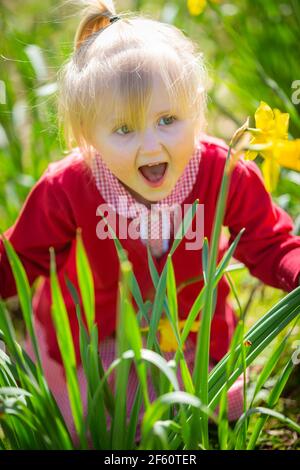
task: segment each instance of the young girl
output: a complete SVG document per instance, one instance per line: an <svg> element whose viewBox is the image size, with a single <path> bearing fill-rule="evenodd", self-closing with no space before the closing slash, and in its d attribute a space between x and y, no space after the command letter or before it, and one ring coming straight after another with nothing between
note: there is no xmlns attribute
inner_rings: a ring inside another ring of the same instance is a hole
<svg viewBox="0 0 300 470"><path fill-rule="evenodd" d="M78 373L85 407L85 381L80 361L78 326L74 304L65 282L65 275L78 287L75 264L76 228L81 227L82 236L94 277L97 322L100 336L100 354L105 367L113 361L116 323L119 270L119 262L113 239L102 228L99 208L113 222L118 236L121 227L132 227L125 237L119 237L131 263L144 299L153 300L154 292L147 261L147 242L150 247L157 270L161 273L174 238L174 219L164 216L175 213L174 207L184 209L197 199L205 207L202 227L196 226L196 235L200 230L210 241L214 215L228 148L222 141L204 134L205 122L205 70L202 57L193 43L175 27L143 17L129 14L117 16L112 1L89 0L76 34L74 53L60 75L59 109L71 152L61 160L50 164L30 193L15 224L5 232L21 259L31 284L38 276L44 276L34 296L33 304L47 378L69 426L73 430L60 354L51 317L51 295L49 283L49 247L54 246L59 279L69 316L78 362ZM243 226L245 230L234 256L246 265L252 274L271 286L290 291L298 286L300 271L300 238L291 234L292 220L282 209L273 203L263 184L260 172L254 163L240 158L232 174L224 221L231 234L230 240L221 240L218 260ZM212 322L210 354L212 364L218 362L226 352L236 324L235 312L226 300L229 293L229 285L224 277L218 285L216 308ZM173 261L177 285L202 273L201 246L189 248L185 236L173 256ZM0 241L0 294L4 299L16 294L16 287L2 241ZM179 317L184 320L204 283L199 281L182 289L178 296ZM237 381L229 392L229 419L237 419L242 411L242 381ZM191 331L184 350L192 371L197 333ZM127 400L129 413L138 379L132 366ZM163 348L167 359L174 356L171 345Z"/></svg>

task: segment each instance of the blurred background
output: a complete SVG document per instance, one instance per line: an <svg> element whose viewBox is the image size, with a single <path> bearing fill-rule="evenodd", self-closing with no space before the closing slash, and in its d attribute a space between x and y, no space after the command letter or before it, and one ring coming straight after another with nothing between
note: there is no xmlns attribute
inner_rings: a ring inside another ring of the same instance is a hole
<svg viewBox="0 0 300 470"><path fill-rule="evenodd" d="M142 12L159 20L176 25L197 43L204 55L209 74L208 133L229 140L235 130L250 116L254 126L253 115L261 99L273 107L290 114L290 138L300 138L300 87L300 0L223 0L206 1L184 0L121 0L115 2L118 12L133 10ZM57 72L72 51L74 34L78 23L78 15L70 3L56 0L1 0L0 9L0 229L4 231L13 224L28 193L50 162L62 158L65 149L63 140L57 129L56 105L55 98ZM232 275L242 307L247 310L247 322L249 326L285 293L263 285L245 270ZM275 202L290 214L295 224L294 234L300 234L300 173L293 170L281 169L280 180L272 196ZM300 409L299 367L298 378L294 375L280 406L294 419L299 420ZM277 434L264 433L261 445L266 448L294 448L300 443L292 432L280 428ZM22 331L22 322L18 313L17 305L12 302L11 310ZM299 328L294 331L299 338ZM261 164L259 157L255 163Z"/></svg>

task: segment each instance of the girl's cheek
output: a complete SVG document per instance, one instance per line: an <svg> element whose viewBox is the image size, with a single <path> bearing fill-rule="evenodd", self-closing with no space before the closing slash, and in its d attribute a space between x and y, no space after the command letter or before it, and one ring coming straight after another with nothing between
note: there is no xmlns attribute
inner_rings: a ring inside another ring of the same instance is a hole
<svg viewBox="0 0 300 470"><path fill-rule="evenodd" d="M124 152L120 151L110 162L113 167L120 173L120 172L126 174L128 177L128 171L130 171L134 165L134 154L125 154Z"/></svg>
<svg viewBox="0 0 300 470"><path fill-rule="evenodd" d="M191 133L190 128L187 124L179 122L172 128L172 132L168 135L170 135L172 139L175 139L179 141L184 141L189 135Z"/></svg>
<svg viewBox="0 0 300 470"><path fill-rule="evenodd" d="M194 131L193 129L189 127L186 127L184 128L176 134L177 142L178 146L184 147L186 148L190 146L192 149L194 146L194 139L195 141L194 135Z"/></svg>
<svg viewBox="0 0 300 470"><path fill-rule="evenodd" d="M132 154L135 150L137 146L137 144L136 139L129 139L125 137L123 138L125 139L120 138L120 139L114 141L111 147L113 151L113 153L121 153L125 156L132 155Z"/></svg>

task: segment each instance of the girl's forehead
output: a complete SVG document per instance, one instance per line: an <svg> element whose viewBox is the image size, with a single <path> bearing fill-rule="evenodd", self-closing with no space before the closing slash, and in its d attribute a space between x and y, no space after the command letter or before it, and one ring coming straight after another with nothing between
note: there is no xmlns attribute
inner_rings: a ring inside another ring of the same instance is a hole
<svg viewBox="0 0 300 470"><path fill-rule="evenodd" d="M151 105L147 107L142 107L137 111L135 116L133 117L134 110L128 110L126 106L122 109L122 105L118 106L111 107L111 109L107 108L105 114L103 114L101 119L102 123L110 127L119 124L127 124L140 127L143 127L148 120L150 121L155 120L159 117L163 115L178 114L177 110L173 108L167 103L157 103L155 106Z"/></svg>
<svg viewBox="0 0 300 470"><path fill-rule="evenodd" d="M167 86L159 75L155 75L152 80L151 86L144 88L143 87L131 90L126 87L124 89L120 86L116 89L113 87L109 87L103 97L101 107L103 111L102 117L105 121L109 125L124 119L131 123L138 114L144 118L154 118L160 114L176 113L183 112L183 101L179 96L175 96L170 93Z"/></svg>

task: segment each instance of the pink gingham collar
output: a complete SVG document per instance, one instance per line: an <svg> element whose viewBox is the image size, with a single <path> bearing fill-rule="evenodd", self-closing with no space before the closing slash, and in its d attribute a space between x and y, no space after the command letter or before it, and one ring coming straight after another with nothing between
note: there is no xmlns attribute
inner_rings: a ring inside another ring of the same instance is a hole
<svg viewBox="0 0 300 470"><path fill-rule="evenodd" d="M143 204L138 202L126 189L109 169L101 157L99 153L95 153L92 160L92 170L95 180L97 188L105 201L113 207L119 215L129 218L136 218L141 212L159 210L170 210L185 200L192 190L195 183L198 172L201 155L201 143L199 142L196 147L188 164L172 191L168 196L157 203L153 204L150 210Z"/></svg>

